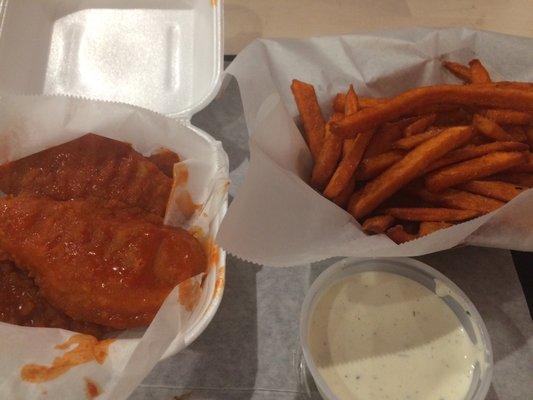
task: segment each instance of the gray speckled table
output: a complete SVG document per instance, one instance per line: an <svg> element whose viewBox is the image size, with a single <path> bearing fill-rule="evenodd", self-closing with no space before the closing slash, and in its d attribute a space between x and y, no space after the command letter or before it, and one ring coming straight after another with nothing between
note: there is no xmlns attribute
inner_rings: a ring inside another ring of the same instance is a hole
<svg viewBox="0 0 533 400"><path fill-rule="evenodd" d="M311 383L300 372L301 354L298 341L298 324L300 309L306 291L314 280L333 260L292 268L277 269L257 266L228 255L226 287L223 300L216 316L204 333L188 348L179 354L159 363L129 399L186 400L221 399L228 400L286 400L318 398ZM460 286L478 308L486 323L494 347L495 370L488 400L527 400L533 397L533 324L529 316L525 299L509 252L495 249L469 247L455 249L419 258L439 270ZM247 134L237 87L233 81L226 81L218 97L204 110L193 118L193 123L221 140L229 156L233 182L229 195L234 195L247 164Z"/></svg>

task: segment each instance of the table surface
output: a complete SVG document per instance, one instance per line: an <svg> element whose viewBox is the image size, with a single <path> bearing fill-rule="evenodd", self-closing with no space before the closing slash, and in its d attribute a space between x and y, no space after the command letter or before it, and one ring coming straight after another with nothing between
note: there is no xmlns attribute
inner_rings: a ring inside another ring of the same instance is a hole
<svg viewBox="0 0 533 400"><path fill-rule="evenodd" d="M225 0L225 44L226 54L236 54L256 37L304 37L326 35L334 35L380 29L418 26L427 27L453 27L462 26L522 36L533 37L533 1L527 0L364 0Z"/></svg>
<svg viewBox="0 0 533 400"><path fill-rule="evenodd" d="M302 372L298 335L298 325L300 308L307 290L316 277L335 260L289 268L273 268L258 266L228 255L226 287L220 309L207 329L188 349L158 364L129 400L151 399L156 400L279 400L318 399L312 383ZM533 391L531 372L533 368L533 326L509 251L495 249L466 247L425 256L420 259L441 271L463 289L477 307L485 321L493 344L495 365L493 382L487 400L526 400ZM248 160L248 136L242 112L242 106L236 83L228 78L217 98L205 109L194 117L192 122L222 142L229 156L232 182L230 189L230 200L239 184Z"/></svg>

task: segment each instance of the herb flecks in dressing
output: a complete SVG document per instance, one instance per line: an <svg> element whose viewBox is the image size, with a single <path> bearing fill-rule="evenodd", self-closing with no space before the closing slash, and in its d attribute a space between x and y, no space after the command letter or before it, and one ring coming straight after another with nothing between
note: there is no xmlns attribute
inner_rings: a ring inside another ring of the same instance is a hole
<svg viewBox="0 0 533 400"><path fill-rule="evenodd" d="M341 399L359 399L462 400L469 389L475 364L481 357L481 350L473 344L458 319L440 297L415 281L396 274L381 272L364 272L346 278L330 287L317 302L312 312L309 329L310 351L321 374L332 391Z"/></svg>

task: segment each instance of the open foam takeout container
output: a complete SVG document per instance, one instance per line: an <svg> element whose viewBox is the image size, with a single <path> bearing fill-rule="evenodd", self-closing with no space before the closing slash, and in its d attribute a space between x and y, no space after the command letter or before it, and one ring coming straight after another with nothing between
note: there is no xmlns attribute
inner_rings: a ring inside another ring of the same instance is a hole
<svg viewBox="0 0 533 400"><path fill-rule="evenodd" d="M68 0L0 0L0 163L13 160L92 132L131 143L136 150L146 155L163 146L176 151L189 171L189 190L195 202L204 205L190 221L183 221L178 211L169 206L165 222L190 228L202 227L207 237L214 239L227 207L228 161L220 143L190 123L191 116L210 102L219 88L222 65L222 3L214 0ZM179 321L153 323L146 332L126 332L109 348L110 361L101 364L90 362L79 366L54 381L32 385L19 382L20 367L30 360L38 363L51 362L58 353L53 346L65 340L72 333L57 329L24 328L0 323L0 352L17 349L13 357L3 357L0 366L0 397L40 398L46 392L49 397L79 398L85 387L79 376L96 376L102 391L101 398L125 398L160 358L174 354L192 342L206 327L214 315L222 298L225 268L225 252L220 248L216 258L204 279L202 297L191 313L179 314ZM45 338L36 344L29 334L36 331Z"/></svg>

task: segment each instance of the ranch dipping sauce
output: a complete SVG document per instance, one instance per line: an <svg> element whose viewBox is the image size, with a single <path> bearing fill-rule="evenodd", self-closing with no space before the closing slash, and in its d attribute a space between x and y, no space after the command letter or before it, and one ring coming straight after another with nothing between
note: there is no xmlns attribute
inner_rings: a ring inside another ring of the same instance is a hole
<svg viewBox="0 0 533 400"><path fill-rule="evenodd" d="M341 400L393 399L410 400L464 400L471 385L475 363L484 364L483 348L473 343L455 314L439 295L449 294L449 291L441 290L438 295L415 281L394 273L374 271L367 271L348 276L326 289L316 302L309 317L308 338L310 353L323 379L334 394Z"/></svg>

